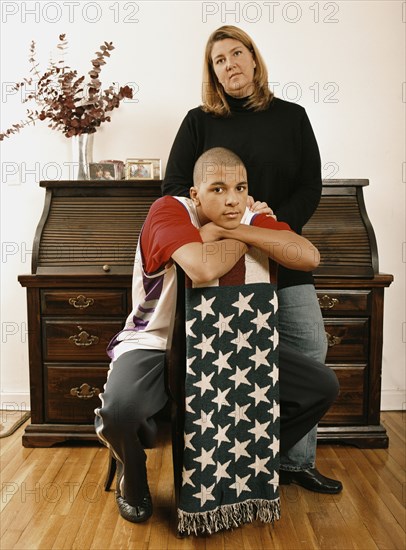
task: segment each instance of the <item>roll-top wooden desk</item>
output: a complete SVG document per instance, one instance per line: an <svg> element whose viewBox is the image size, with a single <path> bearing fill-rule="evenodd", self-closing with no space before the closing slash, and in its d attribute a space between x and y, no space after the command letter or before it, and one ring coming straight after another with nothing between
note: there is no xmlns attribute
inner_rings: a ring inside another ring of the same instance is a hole
<svg viewBox="0 0 406 550"><path fill-rule="evenodd" d="M27 290L31 408L31 423L25 429L23 445L27 447L48 446L70 440L96 440L93 424L95 406L99 404L98 394L103 390L108 366L106 347L112 336L121 329L131 307L131 282L135 248L142 224L151 203L160 196L160 180L130 181L110 182L80 181L40 182L46 191L44 209L34 238L31 274L18 276L19 281ZM339 398L320 424L318 432L318 440L348 443L364 447L385 447L389 444L386 432L380 421L380 405L384 288L391 284L393 276L379 273L375 236L366 212L363 197L363 189L369 180L325 180L319 208L304 229L304 234L320 249L322 261L315 275L316 288L323 314L328 344L327 364L337 372L341 388Z"/></svg>

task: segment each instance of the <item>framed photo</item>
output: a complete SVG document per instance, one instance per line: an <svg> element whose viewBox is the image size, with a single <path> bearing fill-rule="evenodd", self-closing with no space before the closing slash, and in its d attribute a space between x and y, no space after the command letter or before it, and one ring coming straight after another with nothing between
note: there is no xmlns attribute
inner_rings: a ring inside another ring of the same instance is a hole
<svg viewBox="0 0 406 550"><path fill-rule="evenodd" d="M113 163L106 163L101 162L97 163L89 163L89 174L91 180L112 180L121 179L121 175L118 173L118 169L117 164Z"/></svg>
<svg viewBox="0 0 406 550"><path fill-rule="evenodd" d="M107 159L105 160L100 160L99 163L105 164L109 164L110 163L115 165L115 179L120 180L124 178L124 168L125 164L123 161L119 160L113 160Z"/></svg>
<svg viewBox="0 0 406 550"><path fill-rule="evenodd" d="M126 160L125 171L125 178L131 180L131 179L138 180L161 179L161 163L160 159L142 159L130 158Z"/></svg>

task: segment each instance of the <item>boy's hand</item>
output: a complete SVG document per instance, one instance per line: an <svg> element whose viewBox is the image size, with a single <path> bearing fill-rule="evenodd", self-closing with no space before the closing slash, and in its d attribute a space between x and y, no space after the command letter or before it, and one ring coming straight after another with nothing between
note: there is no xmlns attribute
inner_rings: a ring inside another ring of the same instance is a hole
<svg viewBox="0 0 406 550"><path fill-rule="evenodd" d="M275 214L274 216L273 210L268 206L266 202L257 201L256 202L252 196L248 196L247 203L247 205L250 211L260 214L266 214L272 217L276 220L277 218Z"/></svg>
<svg viewBox="0 0 406 550"><path fill-rule="evenodd" d="M222 233L223 229L217 225L213 222L209 222L201 227L199 230L203 243L212 242L217 241L223 238Z"/></svg>

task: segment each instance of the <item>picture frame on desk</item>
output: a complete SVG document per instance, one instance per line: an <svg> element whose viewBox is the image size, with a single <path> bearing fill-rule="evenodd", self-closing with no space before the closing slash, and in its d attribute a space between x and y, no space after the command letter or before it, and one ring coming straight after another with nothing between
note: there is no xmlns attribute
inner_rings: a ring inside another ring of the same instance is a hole
<svg viewBox="0 0 406 550"><path fill-rule="evenodd" d="M121 179L121 176L119 168L116 163L110 162L99 162L97 163L89 163L89 175L91 180L104 180L102 181L110 180L114 180Z"/></svg>
<svg viewBox="0 0 406 550"><path fill-rule="evenodd" d="M161 179L161 159L149 159L127 158L125 166L125 180L152 180Z"/></svg>
<svg viewBox="0 0 406 550"><path fill-rule="evenodd" d="M125 164L124 162L120 160L104 159L105 160L100 160L99 163L105 163L110 164L108 163L114 164L114 170L115 178L116 180L120 180L124 179L124 168Z"/></svg>

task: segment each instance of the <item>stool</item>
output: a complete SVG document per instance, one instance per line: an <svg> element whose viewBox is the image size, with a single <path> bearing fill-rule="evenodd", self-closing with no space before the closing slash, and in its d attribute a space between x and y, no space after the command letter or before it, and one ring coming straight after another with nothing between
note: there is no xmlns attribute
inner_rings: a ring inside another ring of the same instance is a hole
<svg viewBox="0 0 406 550"><path fill-rule="evenodd" d="M111 451L110 450L109 456L108 471L105 479L104 488L105 491L109 491L115 475L117 467L117 462L113 455Z"/></svg>

